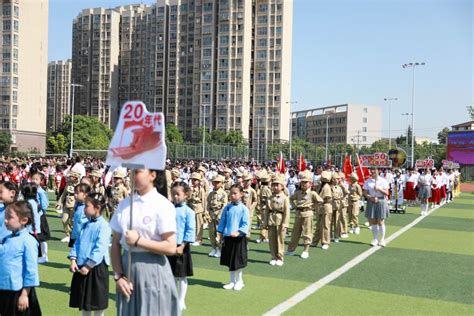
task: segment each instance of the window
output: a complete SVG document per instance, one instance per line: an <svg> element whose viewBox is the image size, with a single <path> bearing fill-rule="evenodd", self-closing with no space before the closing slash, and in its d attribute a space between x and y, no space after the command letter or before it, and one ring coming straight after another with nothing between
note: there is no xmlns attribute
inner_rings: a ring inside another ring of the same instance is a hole
<svg viewBox="0 0 474 316"><path fill-rule="evenodd" d="M4 4L3 7L3 16L11 16L11 6L6 4Z"/></svg>
<svg viewBox="0 0 474 316"><path fill-rule="evenodd" d="M9 34L4 34L3 37L3 44L6 45L10 45L11 43L11 35Z"/></svg>
<svg viewBox="0 0 474 316"><path fill-rule="evenodd" d="M211 57L212 53L212 49L203 49L203 57Z"/></svg>
<svg viewBox="0 0 474 316"><path fill-rule="evenodd" d="M212 11L213 7L213 3L204 3L203 6L203 11L208 12L208 11Z"/></svg>
<svg viewBox="0 0 474 316"><path fill-rule="evenodd" d="M3 73L10 73L10 63L3 63L3 68L2 66L3 70Z"/></svg>
<svg viewBox="0 0 474 316"><path fill-rule="evenodd" d="M15 48L13 50L13 58L14 60L18 60L18 50L19 49Z"/></svg>
<svg viewBox="0 0 474 316"><path fill-rule="evenodd" d="M268 20L266 15L260 15L262 16L258 16L258 23L265 24L266 24Z"/></svg>
<svg viewBox="0 0 474 316"><path fill-rule="evenodd" d="M367 132L367 127L363 127L362 130L362 132Z"/></svg>
<svg viewBox="0 0 474 316"><path fill-rule="evenodd" d="M207 14L203 16L203 23L211 23L213 19L213 15L211 14Z"/></svg>
<svg viewBox="0 0 474 316"><path fill-rule="evenodd" d="M19 7L18 6L14 6L14 16L18 18L19 16Z"/></svg>
<svg viewBox="0 0 474 316"><path fill-rule="evenodd" d="M220 32L229 32L229 24L221 24L220 27Z"/></svg>
<svg viewBox="0 0 474 316"><path fill-rule="evenodd" d="M366 142L367 141L367 137L366 136L362 136L362 141Z"/></svg>
<svg viewBox="0 0 474 316"><path fill-rule="evenodd" d="M267 28L265 27L258 27L257 30L257 34L260 35L267 35Z"/></svg>
<svg viewBox="0 0 474 316"><path fill-rule="evenodd" d="M13 63L13 72L14 74L18 74L18 64L17 63Z"/></svg>
<svg viewBox="0 0 474 316"><path fill-rule="evenodd" d="M268 4L260 4L259 7L259 12L267 12L268 10Z"/></svg>
<svg viewBox="0 0 474 316"><path fill-rule="evenodd" d="M258 46L261 47L267 47L267 39L259 39L258 42Z"/></svg>
<svg viewBox="0 0 474 316"><path fill-rule="evenodd" d="M257 73L257 80L266 80L266 73Z"/></svg>
<svg viewBox="0 0 474 316"><path fill-rule="evenodd" d="M221 36L220 39L220 44L228 44L229 40L229 36Z"/></svg>
<svg viewBox="0 0 474 316"><path fill-rule="evenodd" d="M207 36L203 38L202 42L203 46L208 46L212 45L212 37L208 36Z"/></svg>
<svg viewBox="0 0 474 316"><path fill-rule="evenodd" d="M220 48L219 52L220 56L228 56L228 48Z"/></svg>
<svg viewBox="0 0 474 316"><path fill-rule="evenodd" d="M9 31L11 28L11 20L4 20L3 23L3 30L5 31Z"/></svg>
<svg viewBox="0 0 474 316"><path fill-rule="evenodd" d="M258 50L256 54L256 57L259 59L266 59L267 57L267 51L265 50Z"/></svg>
<svg viewBox="0 0 474 316"><path fill-rule="evenodd" d="M363 110L364 113L367 113L368 111L367 107L364 107Z"/></svg>
<svg viewBox="0 0 474 316"><path fill-rule="evenodd" d="M363 123L367 123L367 117L363 117Z"/></svg>

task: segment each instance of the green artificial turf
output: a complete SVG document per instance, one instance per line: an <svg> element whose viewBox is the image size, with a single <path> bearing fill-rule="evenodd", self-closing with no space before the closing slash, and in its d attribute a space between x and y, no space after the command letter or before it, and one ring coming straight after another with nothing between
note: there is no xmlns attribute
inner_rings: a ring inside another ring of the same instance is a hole
<svg viewBox="0 0 474 316"><path fill-rule="evenodd" d="M467 198L463 195L454 202L436 211L413 228L330 285L317 292L291 310L290 314L317 314L338 315L345 311L357 315L375 314L390 302L406 298L407 304L400 311L409 311L411 306L418 306L421 314L441 312L452 308L462 315L472 305L472 289L464 285L468 282L474 283L468 268L472 266L474 251L472 246L473 232L472 228L474 196ZM268 265L270 258L268 244L257 244L254 240L249 243L249 265L244 270L243 278L246 285L241 292L223 290L222 285L228 282L229 274L226 268L219 265L219 259L207 257L210 250L210 241L205 238L203 246L192 248L194 276L189 279L186 314L193 315L227 314L232 315L258 315L267 311L341 266L370 247L371 231L363 225L365 220L363 212L360 217L361 234L331 245L330 249L325 251L320 248L310 248L310 259L304 260L297 256L285 258L285 264L282 268ZM47 216L53 236L49 242L49 263L40 266L41 285L37 292L44 315L77 315L78 311L68 307L69 287L72 276L68 270L67 245L59 241L64 237L61 221L52 209ZM387 221L387 237L419 217L419 207L409 207L406 214L392 214ZM115 315L115 285L111 277L107 315ZM371 274L384 278L386 286L373 287ZM436 291L430 288L431 281L441 283ZM258 230L253 230L252 240L258 237ZM302 250L301 244L295 253L300 254ZM366 305L382 305L367 309ZM396 313L391 307L387 313ZM449 291L461 293L456 295ZM373 297L379 297L380 302Z"/></svg>

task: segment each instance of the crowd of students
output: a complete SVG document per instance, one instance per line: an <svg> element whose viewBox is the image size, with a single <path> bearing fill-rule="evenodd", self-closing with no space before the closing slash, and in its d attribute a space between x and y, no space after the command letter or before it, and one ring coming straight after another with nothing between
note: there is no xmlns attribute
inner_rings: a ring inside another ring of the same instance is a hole
<svg viewBox="0 0 474 316"><path fill-rule="evenodd" d="M254 237L256 243L269 243L269 265L283 267L285 257L295 255L302 237L301 259L308 259L311 246L327 250L331 245L360 232L359 213L363 210L373 237L370 245L385 247L385 219L390 216L390 207L419 202L422 216L427 215L429 206L450 202L459 187L460 175L457 170L409 170L404 174L399 170L371 169L368 179L361 179L355 174L346 174L331 166L321 166L298 172L279 173L275 164L261 165L250 162L168 162L167 171L141 169L133 171L120 168L111 171L99 160L78 158L74 161L63 159L32 159L22 162L9 159L0 168L0 268L0 315L41 315L35 288L39 286L38 263L48 262L47 241L50 235L46 214L49 203L47 190L55 191L57 198L56 210L62 219L65 237L61 240L71 248L68 255L72 277L69 306L81 310L84 315L103 315L108 306L109 270L111 265L117 291L117 314L122 315L179 315L186 307L187 277L193 276L192 247L203 246L203 231L207 229L211 245L209 256L219 258L220 264L229 267L230 277L223 289L239 291L244 287L243 270L247 265L249 241ZM130 192L130 172L134 172L135 193ZM289 235L290 219L293 215L294 221ZM133 224L130 229L132 203L133 207ZM290 239L285 250L285 240L288 235Z"/></svg>

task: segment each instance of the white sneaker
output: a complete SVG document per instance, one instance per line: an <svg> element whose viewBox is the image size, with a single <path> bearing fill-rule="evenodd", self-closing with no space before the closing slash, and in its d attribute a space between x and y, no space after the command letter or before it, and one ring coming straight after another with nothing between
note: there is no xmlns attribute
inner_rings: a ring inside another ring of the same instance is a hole
<svg viewBox="0 0 474 316"><path fill-rule="evenodd" d="M40 264L44 264L48 262L48 257L41 257L39 258L38 259L38 263Z"/></svg>
<svg viewBox="0 0 474 316"><path fill-rule="evenodd" d="M282 260L277 260L276 263L276 265L281 267L282 265L283 267L284 263Z"/></svg>
<svg viewBox="0 0 474 316"><path fill-rule="evenodd" d="M350 236L346 233L345 233L341 235L341 238L346 239Z"/></svg>
<svg viewBox="0 0 474 316"><path fill-rule="evenodd" d="M339 241L339 238L335 238L334 241L336 243L340 242Z"/></svg>
<svg viewBox="0 0 474 316"><path fill-rule="evenodd" d="M221 257L221 250L219 249L217 249L215 254L214 257L219 258Z"/></svg>
<svg viewBox="0 0 474 316"><path fill-rule="evenodd" d="M354 234L354 232L355 232L353 228L350 228L349 231L350 234Z"/></svg>
<svg viewBox="0 0 474 316"><path fill-rule="evenodd" d="M275 266L277 262L276 260L271 260L269 263L270 265Z"/></svg>
<svg viewBox="0 0 474 316"><path fill-rule="evenodd" d="M369 244L372 246L377 246L378 244L378 240L377 239L373 239L371 243Z"/></svg>
<svg viewBox="0 0 474 316"><path fill-rule="evenodd" d="M263 241L261 239L257 239L256 242L258 244L259 244Z"/></svg>
<svg viewBox="0 0 474 316"><path fill-rule="evenodd" d="M303 259L307 259L309 257L309 253L305 251L299 256Z"/></svg>
<svg viewBox="0 0 474 316"><path fill-rule="evenodd" d="M384 247L386 246L386 244L384 240L381 240L378 244L379 246Z"/></svg>
<svg viewBox="0 0 474 316"><path fill-rule="evenodd" d="M229 290L233 289L235 285L235 283L233 282L231 282L223 286L224 289Z"/></svg>
<svg viewBox="0 0 474 316"><path fill-rule="evenodd" d="M359 235L360 233L360 227L356 227L354 231L356 235Z"/></svg>
<svg viewBox="0 0 474 316"><path fill-rule="evenodd" d="M242 290L243 286L244 288L244 283L241 281L236 283L235 284L233 288L235 291L239 291Z"/></svg>
<svg viewBox="0 0 474 316"><path fill-rule="evenodd" d="M323 244L321 248L324 250L325 250L329 249L329 245L328 244L324 244L324 246Z"/></svg>
<svg viewBox="0 0 474 316"><path fill-rule="evenodd" d="M212 249L212 251L207 255L210 257L215 257L217 250L216 249Z"/></svg>
<svg viewBox="0 0 474 316"><path fill-rule="evenodd" d="M204 230L208 229L208 224L206 223L207 224L203 224L203 228Z"/></svg>
<svg viewBox="0 0 474 316"><path fill-rule="evenodd" d="M269 243L269 239L265 239L264 238L263 243Z"/></svg>
<svg viewBox="0 0 474 316"><path fill-rule="evenodd" d="M285 254L285 256L294 256L295 254L295 252L293 251L287 251Z"/></svg>
<svg viewBox="0 0 474 316"><path fill-rule="evenodd" d="M71 238L67 236L65 237L60 241L64 243L69 243L70 239Z"/></svg>
<svg viewBox="0 0 474 316"><path fill-rule="evenodd" d="M201 245L200 242L196 241L197 242L194 242L190 245L195 246L200 246Z"/></svg>

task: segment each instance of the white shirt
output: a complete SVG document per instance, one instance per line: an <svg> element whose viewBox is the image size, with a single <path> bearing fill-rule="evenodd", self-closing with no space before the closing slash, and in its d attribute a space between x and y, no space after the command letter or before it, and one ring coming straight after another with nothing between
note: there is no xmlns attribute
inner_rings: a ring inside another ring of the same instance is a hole
<svg viewBox="0 0 474 316"><path fill-rule="evenodd" d="M161 235L165 233L176 232L176 212L172 203L156 191L156 189L152 189L151 191L142 196L136 193L134 194L133 207L133 230L136 230L142 238L158 241L162 240ZM130 209L130 198L126 198L120 202L110 222L110 226L112 230L122 235L120 242L123 248L129 250L125 240L125 232L129 229ZM133 247L132 252L146 252L146 250L139 247Z"/></svg>
<svg viewBox="0 0 474 316"><path fill-rule="evenodd" d="M420 185L427 186L431 186L431 185L433 181L433 177L429 174L423 174L419 176L418 180L420 184Z"/></svg>
<svg viewBox="0 0 474 316"><path fill-rule="evenodd" d="M381 193L375 190L375 185L376 185L378 189L389 189L389 185L387 181L383 178L379 176L378 176L376 180L370 177L369 179L365 181L363 188L364 190L368 191L368 194L373 197L384 198L385 196Z"/></svg>
<svg viewBox="0 0 474 316"><path fill-rule="evenodd" d="M85 176L86 175L86 171L84 166L80 163L79 162L77 163L70 169L79 173L80 173L81 177L81 178Z"/></svg>

